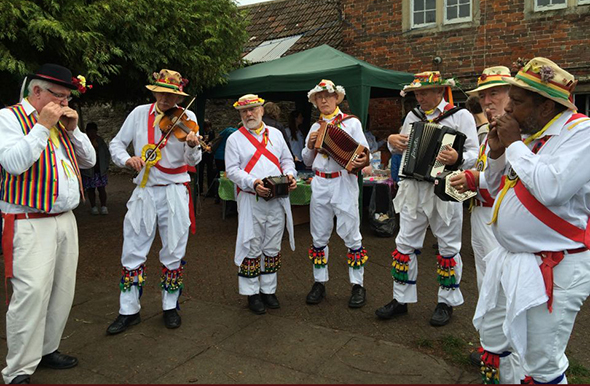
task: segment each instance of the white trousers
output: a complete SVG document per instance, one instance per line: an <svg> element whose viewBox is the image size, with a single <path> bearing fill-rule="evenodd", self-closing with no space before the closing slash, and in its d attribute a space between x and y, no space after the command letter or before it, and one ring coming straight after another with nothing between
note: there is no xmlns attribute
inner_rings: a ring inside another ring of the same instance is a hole
<svg viewBox="0 0 590 386"><path fill-rule="evenodd" d="M525 375L533 377L535 381L546 383L554 380L562 375L568 367L569 363L565 351L574 325L575 319L583 303L590 293L590 251L574 254L565 254L564 258L553 270L554 277L553 300L553 312L549 312L546 303L526 311L527 325L527 342L525 358L520 360L520 364L514 362L519 360L514 354L500 359L500 383L520 383L520 379ZM495 353L512 350L502 328L506 314L506 297L503 289L500 284L497 306L485 314L480 329L480 337L482 346L485 350ZM565 376L561 383L567 383Z"/></svg>
<svg viewBox="0 0 590 386"><path fill-rule="evenodd" d="M478 291L480 290L485 273L485 266L484 257L490 252L499 246L499 245L493 233L491 225L488 225L492 218L493 208L489 207L475 206L471 214L471 240L475 263Z"/></svg>
<svg viewBox="0 0 590 386"><path fill-rule="evenodd" d="M15 220L15 227L13 257L13 277L11 281L13 292L6 316L7 345L8 351L6 360L7 366L1 371L6 384L19 375L32 375L43 355L49 354L57 350L70 312L74 296L79 249L77 224L74 214L70 211L55 217Z"/></svg>
<svg viewBox="0 0 590 386"><path fill-rule="evenodd" d="M285 213L281 203L277 200L266 201L259 197L258 201L253 200L252 205L253 227L255 238L250 241L250 247L247 258L253 259L260 258L261 271L264 272L264 256L274 257L278 255L281 249L281 244L285 227ZM249 278L238 276L239 294L248 296L260 293L269 294L275 294L277 287L277 273L264 273L257 277Z"/></svg>
<svg viewBox="0 0 590 386"><path fill-rule="evenodd" d="M410 283L404 284L393 282L393 298L401 303L417 303L417 294L416 281L418 273L417 255L413 252L422 249L427 229L429 224L438 242L439 253L443 256L453 256L456 263L455 270L455 276L457 288L451 290L439 287L438 294L438 302L453 306L463 305L464 299L459 286L461 280L463 264L460 254L461 244L462 216L462 207L457 205L451 220L450 225L446 225L436 210L432 211L432 215L428 216L419 207L416 211L417 218L412 219L405 205L400 212L400 229L396 239L397 249L400 253L410 255L408 270L408 279ZM436 258L432 258L433 262L433 270L436 274Z"/></svg>
<svg viewBox="0 0 590 386"><path fill-rule="evenodd" d="M325 246L324 250L326 261L329 262L329 252L328 243L334 227L334 217L336 217L336 231L338 235L344 242L346 247L352 250L356 250L362 247L362 237L360 231L360 221L358 209L358 202L354 207L355 212L343 214L331 203L331 195L340 193L334 190L329 190L320 194L312 194L310 205L310 229L314 247L320 248ZM364 267L354 269L349 267L349 280L351 284L356 284L363 285L364 271ZM324 267L320 268L313 267L314 281L324 283L329 280L328 264Z"/></svg>
<svg viewBox="0 0 590 386"><path fill-rule="evenodd" d="M133 219L141 217L143 213L136 213L138 206L128 205L128 211L124 220L124 238L121 262L124 267L129 270L136 269L145 263L155 237L157 225L162 245L159 255L160 262L170 270L178 269L185 254L189 233L189 228L181 230L176 236L177 242L175 247L170 252L169 243L169 224L173 216L188 217L189 199L188 191L184 185L178 184L169 186L146 187L155 208L156 220L148 230L145 220L140 222L137 231L132 224ZM120 308L119 313L123 315L133 315L141 310L139 290L135 284L129 290L120 292ZM162 310L168 310L176 308L179 295L179 290L172 293L162 290ZM145 273L159 281L161 272L160 267L154 266ZM170 202L171 197L182 197L178 202ZM168 190L175 190L176 195L171 195Z"/></svg>

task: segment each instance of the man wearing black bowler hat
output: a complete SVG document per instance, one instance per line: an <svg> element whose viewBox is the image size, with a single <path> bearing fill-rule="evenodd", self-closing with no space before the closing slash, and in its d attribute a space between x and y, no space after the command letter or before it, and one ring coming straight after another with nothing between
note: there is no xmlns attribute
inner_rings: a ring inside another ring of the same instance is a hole
<svg viewBox="0 0 590 386"><path fill-rule="evenodd" d="M0 209L4 221L3 240L2 244L5 262L5 275L12 285L12 295L6 316L8 353L2 375L6 383L30 383L30 376L38 365L59 369L67 369L77 365L77 359L57 351L73 301L78 257L78 238L76 221L72 211L79 204L82 188L79 169L93 167L96 161L96 154L88 137L78 129L78 113L68 106L72 90L85 91L85 81L83 77L73 78L69 69L55 64L44 64L37 72L29 76L28 96L19 103L0 110Z"/></svg>

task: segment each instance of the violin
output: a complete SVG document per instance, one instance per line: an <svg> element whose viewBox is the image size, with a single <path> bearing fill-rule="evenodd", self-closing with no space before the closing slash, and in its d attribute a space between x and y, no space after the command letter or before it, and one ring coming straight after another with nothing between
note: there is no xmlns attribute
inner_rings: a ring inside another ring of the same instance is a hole
<svg viewBox="0 0 590 386"><path fill-rule="evenodd" d="M199 131L199 126L196 121L192 120L185 114L185 110L180 107L174 107L174 108L167 110L159 123L160 130L164 133L169 133L171 130L175 137L181 142L185 142L189 133L194 132L196 135ZM210 151L210 146L203 142L201 138L197 136L200 145L204 151Z"/></svg>

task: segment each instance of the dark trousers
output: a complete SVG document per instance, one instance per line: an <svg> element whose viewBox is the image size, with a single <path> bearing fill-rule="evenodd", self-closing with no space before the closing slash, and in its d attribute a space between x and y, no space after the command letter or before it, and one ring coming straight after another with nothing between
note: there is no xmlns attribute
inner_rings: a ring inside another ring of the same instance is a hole
<svg viewBox="0 0 590 386"><path fill-rule="evenodd" d="M216 176L213 165L213 155L209 153L203 153L203 157L202 161L198 165L198 176L199 194L202 194L204 189L204 174L206 168L207 174L207 191L206 191L209 195L213 195L214 193L212 188L213 182Z"/></svg>

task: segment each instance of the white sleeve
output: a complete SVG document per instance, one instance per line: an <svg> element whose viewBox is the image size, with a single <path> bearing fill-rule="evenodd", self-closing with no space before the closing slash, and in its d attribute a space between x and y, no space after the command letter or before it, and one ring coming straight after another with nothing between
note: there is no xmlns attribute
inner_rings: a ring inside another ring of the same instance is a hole
<svg viewBox="0 0 590 386"><path fill-rule="evenodd" d="M477 132L475 120L472 115L465 110L457 112L458 118L459 130L465 134L467 138L465 142L462 156L463 160L461 167L464 169L468 169L473 168L477 160L479 147L479 141L477 136Z"/></svg>
<svg viewBox="0 0 590 386"><path fill-rule="evenodd" d="M93 146L90 140L86 134L80 131L78 127L73 131L67 131L68 135L74 147L76 158L80 169L88 169L93 167L96 163L96 157L97 159L96 151Z"/></svg>
<svg viewBox="0 0 590 386"><path fill-rule="evenodd" d="M521 141L514 142L507 148L505 153L507 159L522 182L530 193L545 206L554 206L566 204L582 187L590 182L590 142L588 138L590 131L590 124L581 123L570 131L564 130L554 139L561 141L558 152L554 154L535 154Z"/></svg>
<svg viewBox="0 0 590 386"><path fill-rule="evenodd" d="M1 109L0 114L0 164L7 172L13 175L20 175L29 169L33 164L39 160L41 153L45 150L49 136L49 130L42 125L38 123L34 125L27 135L24 134L16 116L7 109Z"/></svg>
<svg viewBox="0 0 590 386"><path fill-rule="evenodd" d="M131 144L134 138L136 127L136 119L135 117L138 112L137 108L131 112L124 122L121 128L115 137L110 141L109 148L113 162L121 168L126 167L125 163L131 157L127 151L128 146Z"/></svg>
<svg viewBox="0 0 590 386"><path fill-rule="evenodd" d="M190 166L194 166L198 164L202 159L202 150L200 146L196 146L191 148L188 144L185 143L184 148L184 161ZM196 115L192 111L188 110L187 113L188 118L196 122L197 122Z"/></svg>
<svg viewBox="0 0 590 386"><path fill-rule="evenodd" d="M317 131L320 126L318 122L314 123L310 129L304 142L304 146L302 150L302 155L303 161L305 165L310 166L312 165L316 155L317 151L314 149L309 149L307 145L309 138L311 133Z"/></svg>

